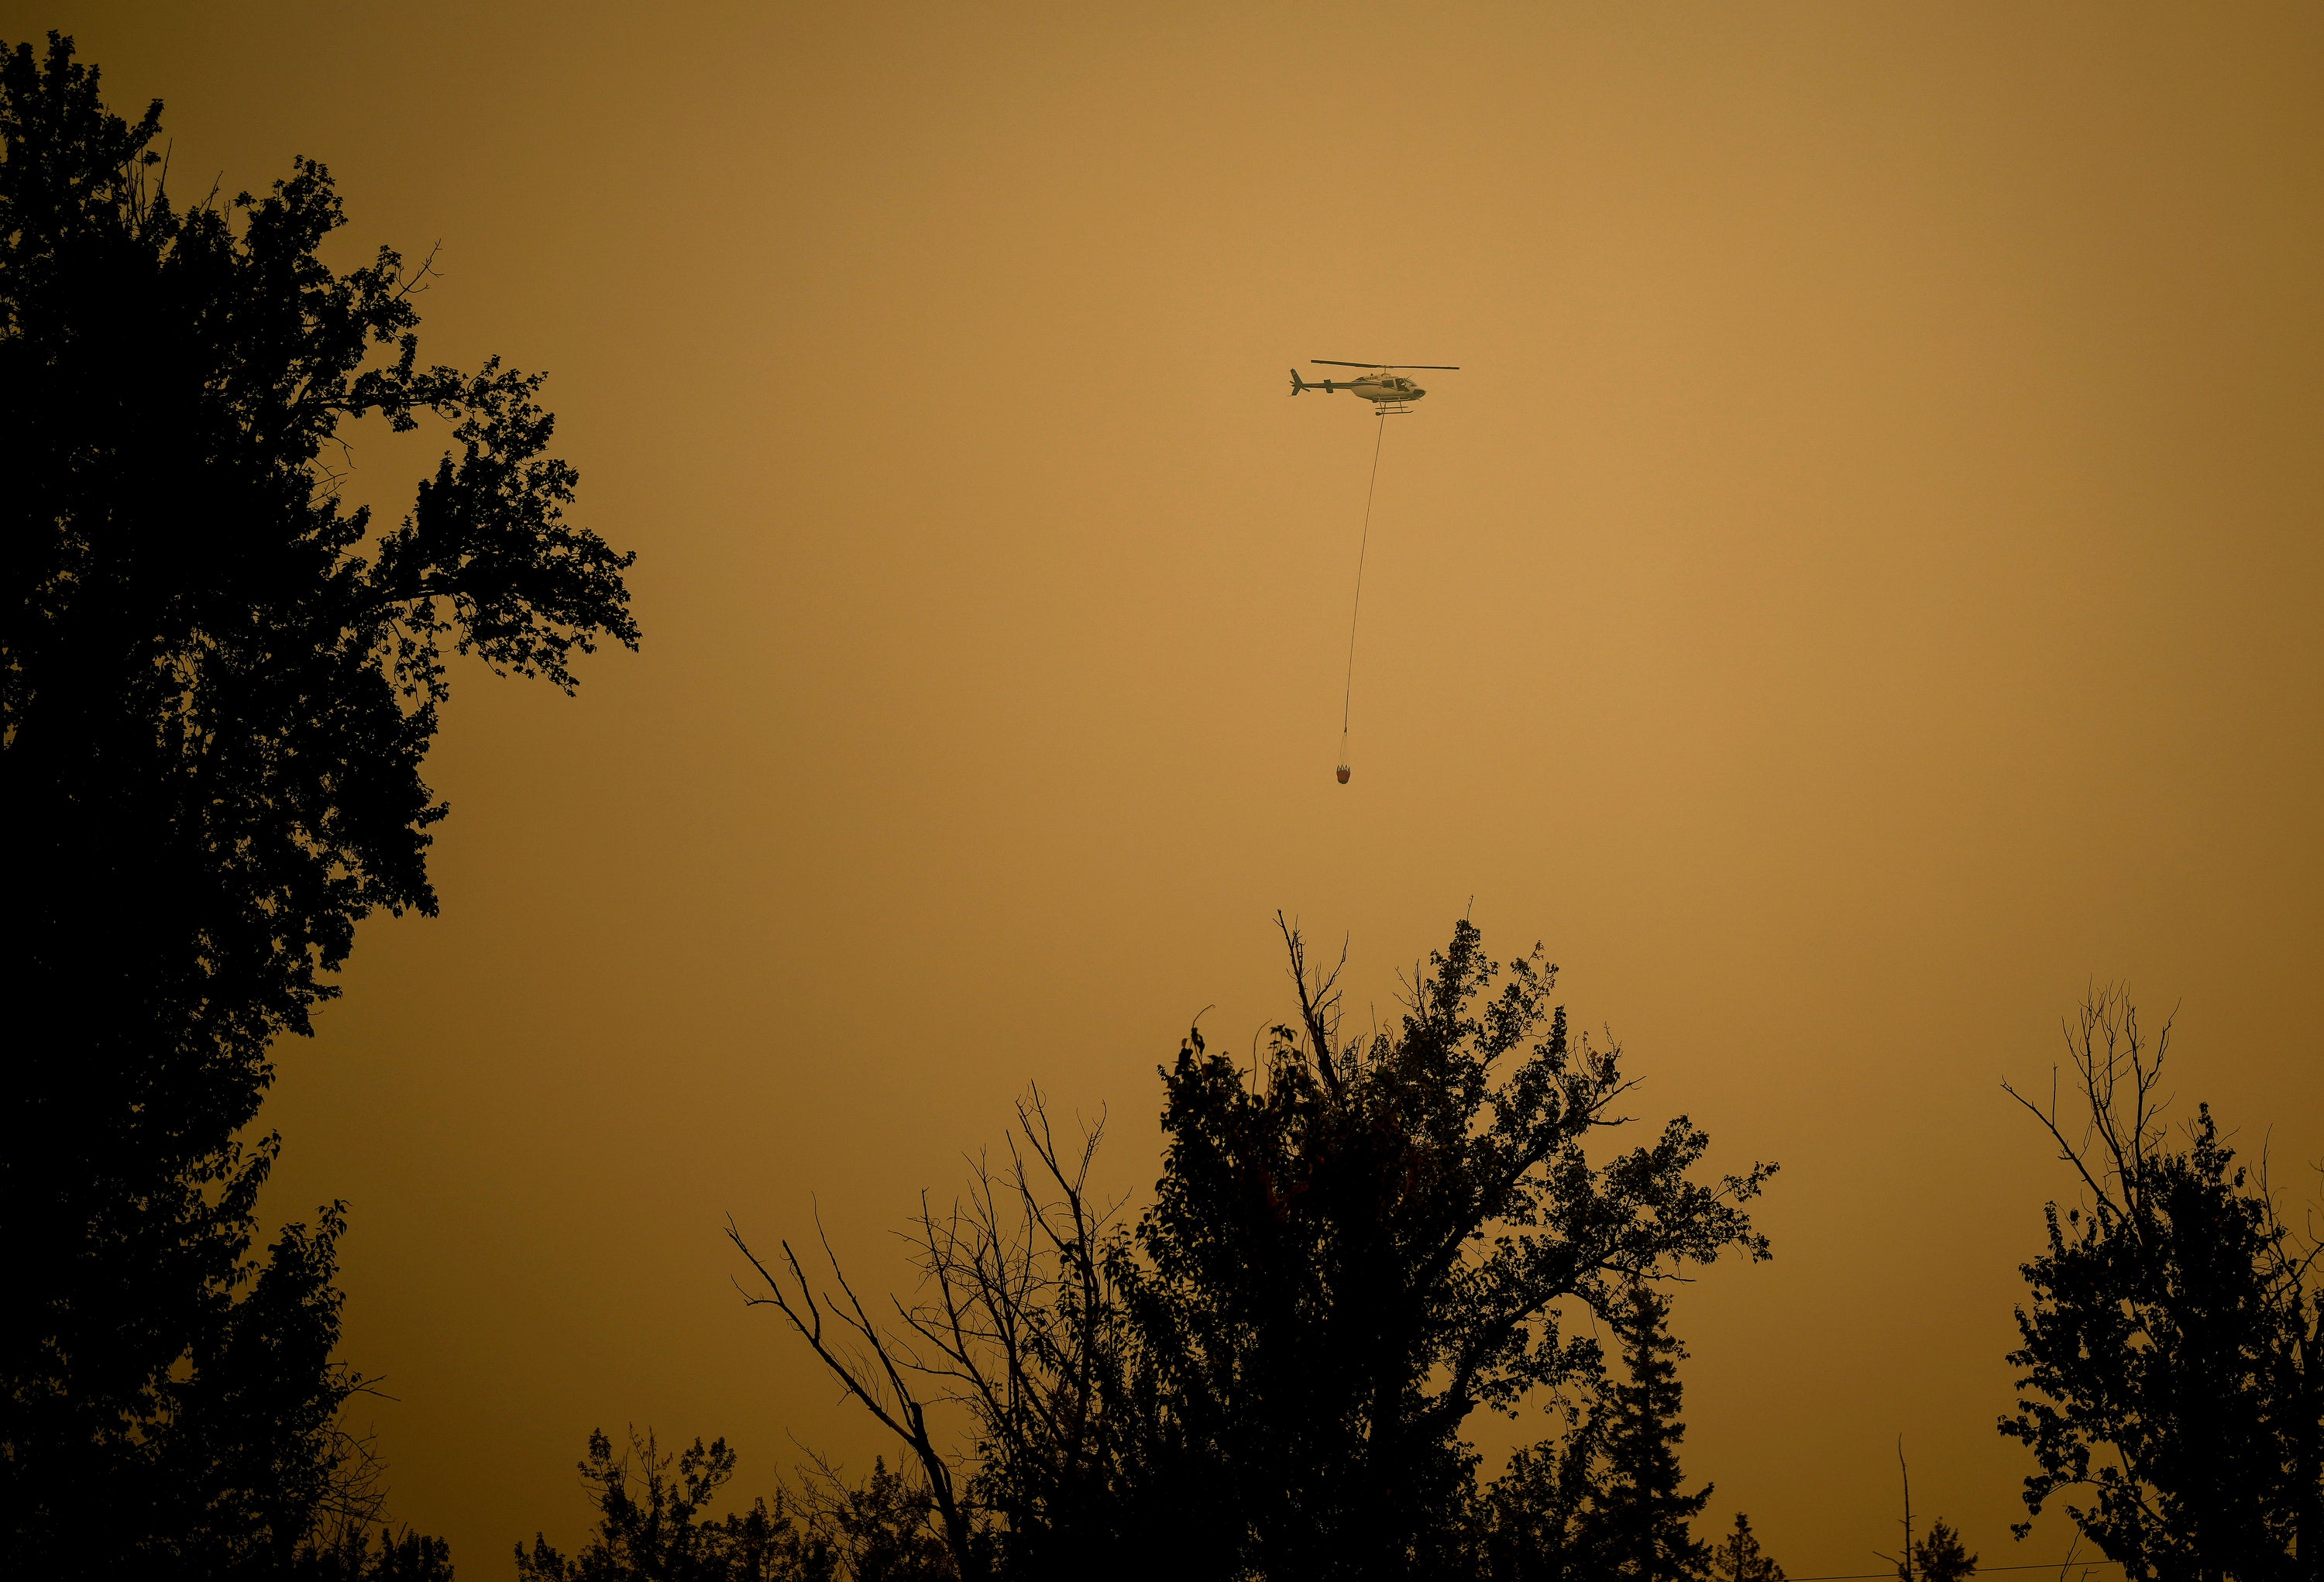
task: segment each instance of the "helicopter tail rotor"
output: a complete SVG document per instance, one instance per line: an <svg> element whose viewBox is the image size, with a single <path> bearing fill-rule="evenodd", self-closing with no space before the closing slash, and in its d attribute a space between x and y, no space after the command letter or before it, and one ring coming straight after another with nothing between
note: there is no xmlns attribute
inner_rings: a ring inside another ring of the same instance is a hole
<svg viewBox="0 0 2324 1582"><path fill-rule="evenodd" d="M1304 383L1295 368L1289 371L1292 385L1291 394L1295 396L1299 393L1303 393L1310 387Z"/></svg>

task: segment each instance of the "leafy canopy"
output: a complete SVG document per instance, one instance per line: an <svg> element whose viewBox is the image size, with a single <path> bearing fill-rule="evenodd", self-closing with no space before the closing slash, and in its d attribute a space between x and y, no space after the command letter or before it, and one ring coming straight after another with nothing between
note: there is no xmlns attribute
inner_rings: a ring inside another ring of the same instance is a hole
<svg viewBox="0 0 2324 1582"><path fill-rule="evenodd" d="M569 1559L537 1535L530 1550L516 1545L515 1569L520 1582L832 1582L838 1573L843 1550L810 1518L803 1519L779 1489L773 1507L759 1498L746 1510L714 1519L706 1512L734 1476L738 1457L722 1438L706 1447L699 1438L677 1456L659 1450L652 1434L632 1430L628 1450L618 1456L603 1430L593 1431L580 1473L600 1517L587 1546Z"/></svg>
<svg viewBox="0 0 2324 1582"><path fill-rule="evenodd" d="M2307 1280L2315 1252L2295 1248L2262 1183L2251 1180L2202 1106L2175 1146L2157 1095L2170 1030L2149 1046L2126 996L2115 990L2087 1003L2069 1037L2082 1115L2030 1104L2082 1188L2079 1205L2045 1207L2046 1248L2023 1269L2030 1299L2016 1312L2022 1344L2007 1359L2020 1371L2018 1411L2001 1418L2000 1432L2026 1445L2037 1464L2023 1492L2030 1514L2060 1499L2081 1531L2134 1579L2226 1575L2249 1578L2310 1575L2324 1534L2324 1396L2313 1363L2324 1311Z"/></svg>
<svg viewBox="0 0 2324 1582"><path fill-rule="evenodd" d="M1055 1135L1038 1091L1022 1106L1005 1164L979 1163L965 1203L922 1214L913 1236L928 1285L894 1328L873 1317L825 1244L834 1290L819 1291L792 1244L762 1260L728 1226L759 1282L745 1300L775 1309L849 1392L912 1452L954 1568L962 1577L1173 1574L1228 1579L1591 1576L1607 1488L1603 1359L1595 1340L1564 1327L1586 1312L1609 1323L1637 1309L1632 1291L1732 1251L1768 1255L1747 1212L1775 1167L1698 1180L1708 1138L1682 1115L1623 1150L1619 1050L1571 1037L1539 948L1502 967L1466 921L1415 976L1401 1022L1365 1041L1339 1038L1336 971L1316 977L1296 930L1283 924L1301 1022L1273 1029L1262 1069L1247 1073L1192 1032L1164 1077L1165 1168L1150 1204L1130 1228L1087 1186L1100 1127L1072 1147ZM1568 1390L1599 1398L1569 1442L1520 1454L1508 1476L1480 1491L1463 1425L1480 1407L1517 1415L1530 1393L1554 1407ZM1675 1442L1675 1383L1658 1373L1630 1423L1640 1450ZM1644 1485L1648 1537L1676 1553L1665 1530L1694 1512L1672 1485ZM966 1412L973 1447L958 1456L936 1441L928 1408L947 1400ZM1661 1364L1676 1355L1652 1309Z"/></svg>
<svg viewBox="0 0 2324 1582"><path fill-rule="evenodd" d="M287 1554L330 1514L361 1515L359 1460L332 1425L354 1377L337 1367L336 1207L254 1260L255 1202L277 1144L243 1137L271 1079L270 1040L304 1031L368 912L435 910L425 856L443 809L420 775L456 653L572 689L575 658L605 639L635 647L622 555L566 518L576 476L553 455L540 378L490 362L470 374L419 362L414 294L425 274L388 249L342 274L319 255L346 217L326 169L302 159L263 196L175 204L158 154L159 103L132 125L105 109L97 75L53 32L45 51L0 47L0 823L11 838L0 995L18 1041L0 1115L0 1232L18 1299L0 1306L0 1558L28 1575L124 1568L186 1575ZM441 420L449 447L400 523L380 524L340 497L354 423L374 419L399 431Z"/></svg>
<svg viewBox="0 0 2324 1582"><path fill-rule="evenodd" d="M1339 1039L1336 972L1315 977L1296 931L1284 928L1302 1022L1276 1028L1256 1083L1194 1035L1166 1078L1166 1168L1153 1204L1116 1260L1115 1275L1136 1340L1139 1453L1185 1517L1167 1531L1268 1577L1360 1575L1434 1566L1457 1543L1475 1460L1462 1427L1480 1406L1515 1416L1525 1395L1594 1379L1601 1360L1594 1339L1565 1332L1561 1309L1574 1304L1615 1319L1631 1286L1736 1250L1768 1256L1744 1208L1775 1170L1765 1163L1709 1183L1694 1178L1710 1140L1682 1115L1637 1145L1593 1161L1590 1146L1630 1123L1615 1107L1630 1088L1617 1050L1572 1037L1540 949L1498 965L1466 920L1414 977L1401 1024L1361 1041Z"/></svg>
<svg viewBox="0 0 2324 1582"><path fill-rule="evenodd" d="M337 274L318 253L346 217L327 170L304 159L265 196L175 208L153 163L158 104L134 128L102 110L96 78L53 36L45 69L21 45L0 68L0 428L9 436L11 488L0 496L0 727L11 827L32 837L34 971L45 977L100 976L147 1015L134 1034L217 1042L233 1060L306 1019L368 911L436 908L425 865L428 829L444 815L419 772L447 692L447 652L573 689L572 658L604 637L636 646L622 573L632 561L566 519L576 475L547 451L554 421L536 401L543 379L489 362L474 374L418 364L416 271L386 247L367 266ZM431 414L449 421L452 444L401 523L374 534L371 513L340 501L342 429L369 416L407 431Z"/></svg>

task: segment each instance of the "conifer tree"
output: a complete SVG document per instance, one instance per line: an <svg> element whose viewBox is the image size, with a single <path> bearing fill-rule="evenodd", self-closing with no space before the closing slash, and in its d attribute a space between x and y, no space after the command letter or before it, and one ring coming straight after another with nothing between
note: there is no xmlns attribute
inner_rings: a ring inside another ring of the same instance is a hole
<svg viewBox="0 0 2324 1582"><path fill-rule="evenodd" d="M1898 1567L1903 1582L1965 1582L1978 1570L1978 1556L1965 1549L1956 1530L1941 1519L1934 1521L1926 1535L1913 1544L1911 1567Z"/></svg>
<svg viewBox="0 0 2324 1582"><path fill-rule="evenodd" d="M1712 1492L1711 1485L1692 1494L1684 1494L1677 1450L1685 1429L1679 1420L1683 1393L1675 1365L1687 1353L1667 1329L1669 1301L1642 1283L1633 1283L1624 1295L1613 1325L1628 1378L1607 1388L1605 1483L1595 1523L1607 1570L1626 1582L1670 1582L1702 1576L1711 1554L1707 1546L1693 1538L1688 1524L1702 1512Z"/></svg>
<svg viewBox="0 0 2324 1582"><path fill-rule="evenodd" d="M1764 1553L1746 1513L1738 1511L1733 1531L1712 1549L1710 1575L1712 1582L1786 1582L1783 1568Z"/></svg>

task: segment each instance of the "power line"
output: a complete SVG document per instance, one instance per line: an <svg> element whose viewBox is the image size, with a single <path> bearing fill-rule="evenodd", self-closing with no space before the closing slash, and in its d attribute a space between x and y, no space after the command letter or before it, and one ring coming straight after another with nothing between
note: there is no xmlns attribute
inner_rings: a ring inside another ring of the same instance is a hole
<svg viewBox="0 0 2324 1582"><path fill-rule="evenodd" d="M1981 1575L1987 1572L2066 1568L2078 1565L2085 1567L2122 1564L2117 1560L2097 1559L2078 1560L2070 1558L2057 1568L2046 1563L1978 1567L1975 1574ZM1898 1574L1893 1569L1881 1572L1788 1578L1788 1582L1872 1582L1876 1579L1894 1577Z"/></svg>

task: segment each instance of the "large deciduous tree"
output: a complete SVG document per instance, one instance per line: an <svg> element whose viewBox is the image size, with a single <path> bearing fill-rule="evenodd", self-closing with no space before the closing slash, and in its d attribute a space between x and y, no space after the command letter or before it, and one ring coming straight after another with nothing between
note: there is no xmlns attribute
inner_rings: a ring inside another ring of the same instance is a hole
<svg viewBox="0 0 2324 1582"><path fill-rule="evenodd" d="M2170 1029L2148 1047L2128 999L2116 990L2086 1002L2068 1040L2077 1090L2071 1110L2025 1100L2075 1175L2081 1201L2046 1207L2046 1250L2023 1268L2031 1300L2016 1312L2023 1345L2010 1355L2024 1394L1999 1429L2029 1447L2038 1466L2023 1490L2030 1513L2059 1498L2084 1534L2135 1581L2236 1577L2243 1582L2324 1577L2324 1521L2318 1449L2324 1400L2315 1363L2320 1309L2308 1281L2314 1251L2294 1246L2263 1183L2248 1178L2202 1106L2175 1146L2158 1095Z"/></svg>
<svg viewBox="0 0 2324 1582"><path fill-rule="evenodd" d="M1565 1327L1582 1309L1616 1320L1637 1286L1735 1251L1767 1255L1745 1211L1775 1167L1704 1182L1695 1175L1709 1140L1683 1116L1637 1147L1609 1151L1628 1091L1617 1050L1570 1036L1539 949L1499 966L1466 921L1415 976L1401 1022L1366 1040L1341 1040L1335 974L1313 974L1296 930L1284 928L1301 1019L1274 1030L1262 1070L1247 1072L1191 1035L1165 1077L1165 1171L1134 1230L1111 1235L1084 1187L1088 1153L1057 1149L1034 1110L1025 1131L1040 1168L1004 1176L1018 1207L997 1215L986 1191L967 1216L924 1222L921 1250L938 1298L891 1331L840 1281L840 1301L816 1298L796 1258L758 1263L768 1294L854 1392L911 1446L940 1495L962 1575L1061 1576L1123 1570L1289 1582L1466 1574L1475 1552L1475 1458L1462 1427L1480 1406L1515 1413L1529 1392L1595 1387L1603 1363L1595 1341ZM1554 1503L1559 1477L1545 1467L1541 1490L1508 1482L1497 1517L1511 1557L1566 1548L1518 1507L1536 1492ZM956 1477L927 1411L946 1392L967 1406L977 1440L971 1476Z"/></svg>
<svg viewBox="0 0 2324 1582"><path fill-rule="evenodd" d="M1156 1402L1147 1431L1176 1505L1215 1513L1203 1539L1233 1564L1272 1577L1392 1577L1435 1570L1457 1545L1475 1464L1462 1427L1480 1406L1514 1412L1526 1393L1594 1377L1600 1361L1595 1341L1566 1331L1561 1309L1587 1308L1612 1321L1636 1285L1736 1250L1767 1255L1744 1209L1774 1170L1766 1164L1707 1184L1694 1177L1709 1138L1683 1116L1639 1145L1591 1159L1628 1121L1616 1107L1635 1085L1621 1073L1619 1050L1573 1036L1550 997L1555 973L1538 950L1497 965L1466 920L1414 977L1398 1026L1342 1041L1335 974L1311 974L1297 933L1285 929L1301 1021L1275 1030L1263 1071L1249 1075L1191 1041L1167 1078L1166 1170L1121 1278Z"/></svg>
<svg viewBox="0 0 2324 1582"><path fill-rule="evenodd" d="M326 169L303 159L264 196L174 204L155 152L159 103L133 125L105 110L97 76L53 33L43 56L23 44L0 55L0 819L9 842L5 993L14 1056L0 1113L0 1242L9 1247L11 1300L0 1306L0 1548L23 1575L71 1569L57 1542L160 1556L180 1575L298 1540L298 1490L345 1452L318 1423L354 1382L335 1366L334 1214L253 1263L254 1206L274 1143L237 1143L271 1080L270 1041L307 1030L365 914L436 908L425 865L430 828L445 813L421 777L454 652L571 689L573 656L606 639L635 646L620 554L565 518L576 476L547 450L553 422L537 402L541 379L490 362L470 375L418 361L413 270L390 250L343 274L318 255L344 214ZM342 503L338 471L357 419L409 430L431 417L449 424L450 449L395 525ZM209 1507L186 1463L236 1470ZM217 1539L199 1557L170 1549L197 1531Z"/></svg>

